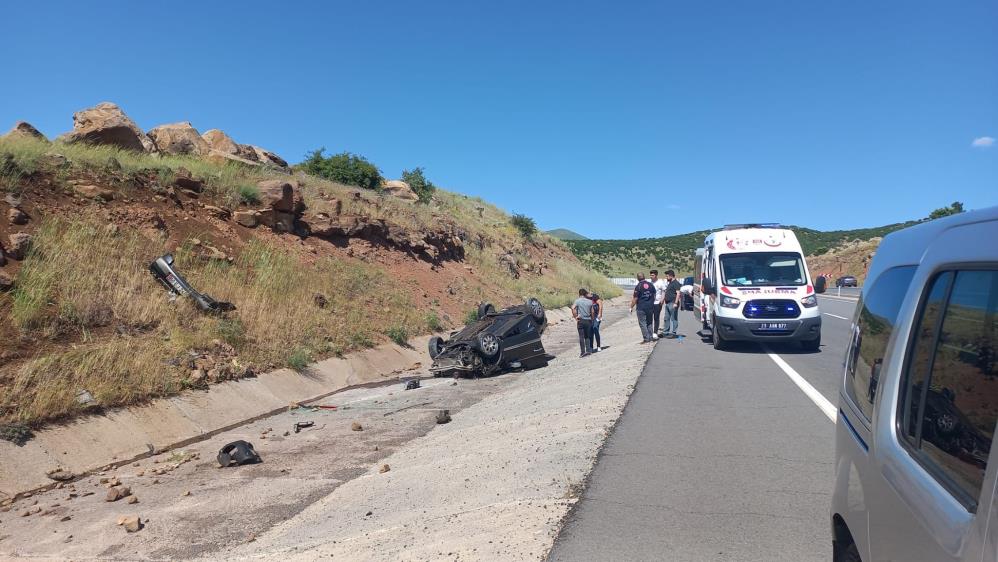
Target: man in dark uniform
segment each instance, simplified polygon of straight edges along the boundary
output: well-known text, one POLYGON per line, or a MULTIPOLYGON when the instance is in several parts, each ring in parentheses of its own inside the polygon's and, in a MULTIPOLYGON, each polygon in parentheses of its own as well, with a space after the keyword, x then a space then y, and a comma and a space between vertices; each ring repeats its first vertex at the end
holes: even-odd
POLYGON ((637 273, 638 282, 634 290, 630 310, 633 312, 637 307, 637 316, 643 339, 642 343, 649 343, 653 341, 654 304, 656 289, 654 285, 646 280, 643 273, 637 273))

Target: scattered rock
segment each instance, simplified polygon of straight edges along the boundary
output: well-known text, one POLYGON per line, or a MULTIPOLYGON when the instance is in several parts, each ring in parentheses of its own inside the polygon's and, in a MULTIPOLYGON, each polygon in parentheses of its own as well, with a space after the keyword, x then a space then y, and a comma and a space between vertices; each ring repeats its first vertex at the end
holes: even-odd
POLYGON ((437 413, 436 420, 436 424, 444 424, 449 423, 452 419, 449 413, 449 410, 442 410, 437 413))
POLYGON ((155 152, 156 148, 153 142, 115 103, 103 102, 93 107, 76 112, 73 117, 74 123, 74 130, 61 136, 62 140, 69 143, 83 142, 84 143, 116 146, 124 149, 142 152, 155 152))
POLYGON ((75 476, 73 473, 64 469, 59 468, 47 472, 47 477, 55 481, 62 482, 72 480, 75 476))
POLYGON ((191 496, 191 492, 192 491, 188 490, 184 492, 183 492, 182 496, 186 497, 191 496))
POLYGON ((179 188, 200 193, 203 191, 203 181, 193 177, 190 171, 180 166, 175 172, 174 185, 179 188))
POLYGON ((236 223, 248 228, 255 228, 258 224, 257 215, 257 211, 237 211, 233 213, 233 217, 236 223))
POLYGON ((53 168, 61 168, 69 165, 70 163, 69 159, 60 153, 51 152, 45 152, 37 161, 42 167, 53 168))
POLYGON ((9 247, 5 251, 7 255, 16 260, 23 260, 27 254, 30 248, 32 240, 32 235, 25 233, 16 233, 10 235, 8 239, 9 243, 9 247))
POLYGON ((275 211, 292 213, 295 212, 296 202, 296 192, 295 187, 292 183, 282 180, 265 180, 258 183, 257 186, 260 192, 261 200, 265 205, 275 211))
POLYGON ((136 496, 132 495, 133 496, 129 496, 125 503, 132 504, 138 503, 138 499, 136 496))
POLYGON ((67 515, 60 519, 60 522, 66 522, 71 520, 72 518, 71 516, 67 515))
POLYGON ((197 130, 188 122, 180 122, 176 123, 161 125, 150 130, 147 134, 154 144, 156 149, 165 154, 203 156, 209 153, 210 147, 197 130))
POLYGON ((19 137, 24 138, 34 138, 42 140, 47 140, 45 136, 32 125, 30 123, 23 121, 18 121, 8 133, 3 137, 11 138, 15 138, 19 137))
POLYGON ((139 516, 135 515, 128 515, 126 516, 120 516, 117 521, 117 525, 123 526, 128 533, 136 532, 143 528, 143 525, 139 516))
POLYGON ((78 185, 74 187, 74 191, 81 196, 92 199, 97 199, 105 201, 110 201, 114 199, 114 193, 112 189, 91 185, 78 185))
POLYGON ((354 431, 361 431, 363 430, 363 426, 359 422, 355 421, 351 423, 351 430, 354 431))
POLYGON ((8 274, 6 272, 0 271, 0 291, 11 291, 14 287, 14 279, 8 274))
POLYGON ((211 129, 202 134, 201 137, 207 144, 212 151, 221 155, 226 155, 241 159, 251 163, 256 163, 259 159, 255 151, 247 145, 238 144, 234 140, 221 130, 215 129, 211 129))
POLYGON ((105 498, 105 502, 112 502, 117 501, 130 495, 130 489, 125 486, 116 486, 109 489, 105 498))
POLYGON ((288 169, 288 163, 283 159, 274 153, 260 147, 252 145, 243 145, 254 151, 257 157, 257 160, 263 164, 282 169, 288 169))
POLYGON ((321 309, 325 309, 328 305, 328 300, 324 294, 320 293, 315 293, 313 296, 313 301, 315 305, 321 309))
POLYGON ((15 208, 9 209, 7 214, 8 220, 11 224, 18 225, 22 225, 27 223, 29 219, 27 214, 20 210, 15 208))
POLYGON ((373 511, 368 511, 367 513, 366 511, 365 517, 367 517, 373 515, 373 511))
POLYGON ((228 220, 232 215, 231 211, 220 207, 209 205, 205 205, 204 210, 210 215, 221 220, 228 220))
POLYGON ((390 471, 391 470, 389 465, 387 464, 382 464, 380 468, 379 469, 379 473, 385 473, 390 471))

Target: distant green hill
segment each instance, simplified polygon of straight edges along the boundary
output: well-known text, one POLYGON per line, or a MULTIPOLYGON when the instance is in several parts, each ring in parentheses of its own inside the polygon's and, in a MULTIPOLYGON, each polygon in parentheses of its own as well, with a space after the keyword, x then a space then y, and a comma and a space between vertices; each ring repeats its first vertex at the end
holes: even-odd
POLYGON ((581 240, 590 240, 582 235, 570 230, 566 229, 555 229, 545 232, 548 234, 556 238, 567 241, 570 240, 576 241, 581 240))
MULTIPOLYGON (((720 229, 712 229, 665 237, 628 240, 578 240, 566 239, 567 244, 581 261, 590 268, 610 276, 629 276, 639 271, 645 272, 649 269, 673 269, 680 275, 692 273, 695 250, 702 246, 704 239, 709 233, 720 229)), ((822 231, 796 226, 789 226, 796 234, 806 255, 822 254, 843 243, 855 240, 868 240, 875 237, 881 237, 896 230, 915 224, 917 220, 878 227, 848 230, 822 231)))

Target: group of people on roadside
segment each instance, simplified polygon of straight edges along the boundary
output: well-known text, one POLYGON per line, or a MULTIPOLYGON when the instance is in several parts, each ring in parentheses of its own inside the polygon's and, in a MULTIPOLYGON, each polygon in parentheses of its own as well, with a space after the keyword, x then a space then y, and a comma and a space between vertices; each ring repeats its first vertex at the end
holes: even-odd
POLYGON ((650 270, 650 281, 646 279, 643 273, 637 273, 637 284, 634 290, 630 307, 631 312, 637 311, 638 321, 644 343, 652 342, 661 338, 670 339, 678 337, 678 314, 681 307, 682 285, 676 278, 673 270, 666 270, 664 279, 660 279, 657 270, 650 270), (662 319, 663 309, 666 313, 662 319))
POLYGON ((580 287, 578 299, 571 306, 572 314, 577 323, 580 347, 580 357, 585 357, 593 353, 601 351, 601 341, 599 328, 603 318, 603 302, 598 294, 590 292, 586 289, 580 287))

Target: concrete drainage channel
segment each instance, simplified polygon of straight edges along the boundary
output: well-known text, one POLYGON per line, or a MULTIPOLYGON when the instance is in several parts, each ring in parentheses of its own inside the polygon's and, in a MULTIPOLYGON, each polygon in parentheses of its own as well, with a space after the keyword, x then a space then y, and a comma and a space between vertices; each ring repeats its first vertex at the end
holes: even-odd
MULTIPOLYGON (((353 559, 424 559, 444 556, 543 558, 593 463, 598 450, 623 407, 651 348, 636 345, 632 321, 620 321, 603 328, 611 348, 590 358, 577 359, 574 327, 570 322, 551 327, 544 344, 560 357, 546 369, 472 381, 424 380, 421 388, 405 392, 400 385, 350 389, 319 402, 338 405, 336 410, 299 409, 252 422, 210 440, 142 460, 18 501, 0 516, 0 552, 5 556, 142 559, 290 557, 309 560, 325 552, 353 559), (261 464, 219 470, 213 459, 220 443, 237 439, 251 441, 264 459, 261 464), (105 502, 103 478, 128 486, 137 503, 105 502), (127 534, 115 521, 127 515, 140 517, 142 531, 127 534), (453 422, 437 426, 437 412, 449 409, 453 422), (294 433, 294 424, 304 420, 314 424, 294 433), (448 551, 433 550, 446 543, 448 551)), ((621 303, 607 311, 621 320, 627 310, 621 303)))

